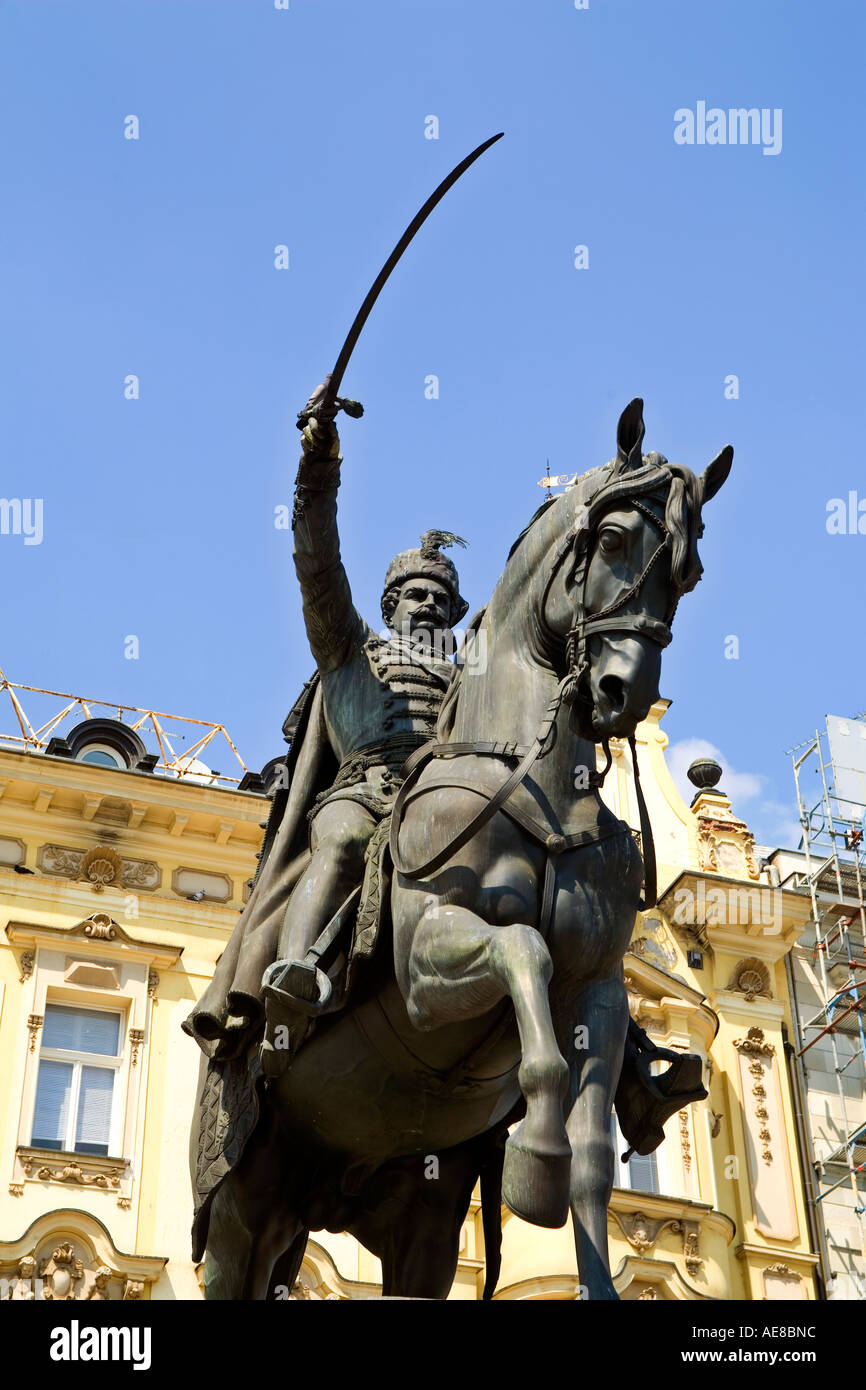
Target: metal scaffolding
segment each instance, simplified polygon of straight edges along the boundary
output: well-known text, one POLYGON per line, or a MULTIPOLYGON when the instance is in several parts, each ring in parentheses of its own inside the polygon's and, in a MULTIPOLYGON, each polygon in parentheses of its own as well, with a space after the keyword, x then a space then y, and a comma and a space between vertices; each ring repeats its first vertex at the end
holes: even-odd
POLYGON ((810 1018, 797 1020, 799 1037, 798 1058, 808 1067, 810 1050, 823 1039, 829 1040, 841 1116, 842 1141, 831 1152, 815 1155, 816 1205, 845 1184, 850 1186, 859 1226, 862 1257, 866 1260, 866 1126, 861 1117, 855 1124, 849 1119, 850 1105, 843 1078, 855 1078, 862 1083, 861 1102, 866 1092, 866 1031, 862 1009, 866 1000, 866 917, 864 839, 866 824, 866 776, 866 724, 863 716, 847 721, 827 717, 826 729, 791 751, 805 863, 802 887, 809 891, 814 935, 813 966, 820 989, 820 1007, 810 1018), (851 757, 838 731, 859 735, 851 757), (861 767, 843 765, 840 756, 861 767))
POLYGON ((222 774, 205 766, 200 759, 206 749, 210 755, 223 739, 243 776, 247 769, 225 726, 195 718, 77 696, 66 693, 10 682, 0 669, 0 744, 31 753, 45 753, 51 738, 83 719, 109 717, 123 722, 153 747, 157 757, 153 772, 160 776, 192 779, 215 786, 237 786, 240 777, 222 774), (5 694, 11 706, 13 733, 3 731, 2 698, 5 694), (28 705, 38 707, 40 723, 33 723, 25 711, 19 692, 28 698, 28 705), (178 743, 188 744, 181 751, 175 747, 178 743))

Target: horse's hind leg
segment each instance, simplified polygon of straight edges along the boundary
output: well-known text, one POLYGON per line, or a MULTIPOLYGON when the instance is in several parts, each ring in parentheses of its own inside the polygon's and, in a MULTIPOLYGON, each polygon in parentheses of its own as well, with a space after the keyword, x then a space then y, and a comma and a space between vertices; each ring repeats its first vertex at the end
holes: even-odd
POLYGON ((610 1122, 613 1098, 619 1078, 628 1018, 627 994, 621 978, 612 977, 586 987, 569 1008, 571 1036, 572 1107, 566 1124, 574 1156, 571 1174, 571 1202, 579 1277, 589 1300, 617 1300, 610 1273, 607 1228, 607 1211, 613 1184, 615 1161, 610 1122))
POLYGON ((283 1167, 272 1144, 263 1136, 252 1135, 239 1166, 224 1179, 213 1200, 209 1219, 204 1274, 205 1296, 207 1300, 265 1300, 268 1296, 274 1269, 281 1257, 303 1233, 302 1224, 286 1206, 283 1167))
POLYGON ((277 1259, 273 1266, 267 1295, 268 1299, 278 1299, 283 1300, 287 1298, 297 1279, 306 1249, 309 1233, 306 1228, 302 1227, 289 1246, 277 1259))
POLYGON ((457 1270, 461 1228, 469 1207, 473 1188, 497 1141, 494 1133, 442 1151, 435 1156, 417 1154, 389 1161, 376 1171, 363 1191, 364 1209, 356 1215, 350 1229, 371 1250, 378 1254, 382 1263, 382 1291, 384 1296, 446 1300, 457 1270))
POLYGON ((527 1107, 525 1118, 507 1142, 502 1194, 511 1211, 534 1224, 561 1227, 567 1218, 571 1151, 563 1119, 563 1101, 568 1082, 568 1069, 556 1042, 547 991, 553 968, 548 948, 536 928, 522 924, 492 927, 467 909, 442 905, 435 917, 423 918, 414 937, 409 964, 409 988, 405 999, 411 1021, 422 1030, 473 1018, 490 1011, 506 995, 513 1001, 522 1055, 517 1079, 527 1107))

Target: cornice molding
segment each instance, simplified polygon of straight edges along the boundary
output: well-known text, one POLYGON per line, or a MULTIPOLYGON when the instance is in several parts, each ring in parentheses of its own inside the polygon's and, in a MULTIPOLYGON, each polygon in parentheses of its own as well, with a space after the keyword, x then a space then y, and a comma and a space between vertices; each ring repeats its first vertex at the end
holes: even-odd
POLYGON ((214 814, 227 815, 229 800, 234 801, 240 818, 248 818, 249 808, 260 813, 261 807, 269 804, 266 794, 193 782, 182 778, 166 777, 138 771, 89 764, 44 753, 23 752, 7 747, 0 747, 0 776, 37 784, 42 788, 77 790, 83 793, 166 805, 171 810, 178 806, 197 810, 212 804, 214 814))
POLYGON ((806 1251, 791 1249, 789 1244, 777 1241, 770 1245, 759 1245, 742 1241, 736 1248, 734 1252, 737 1259, 751 1265, 765 1261, 778 1263, 780 1261, 789 1266, 799 1266, 806 1273, 819 1264, 819 1256, 806 1251))
POLYGON ((749 1022, 762 1021, 769 1027, 778 1029, 786 1017, 786 1008, 783 1001, 757 996, 751 999, 741 991, 734 991, 727 989, 718 989, 711 992, 709 1000, 718 1013, 730 1020, 735 1016, 749 1022))
POLYGON ((810 900, 800 894, 758 882, 690 869, 681 871, 659 896, 658 905, 673 928, 702 927, 714 949, 752 956, 773 963, 787 953, 802 933, 811 916, 810 900), (754 902, 754 894, 771 895, 770 901, 781 916, 778 925, 759 921, 747 923, 720 921, 713 916, 719 895, 727 895, 737 908, 745 893, 754 902), (683 894, 688 894, 694 907, 687 920, 681 921, 683 894))
POLYGON ((649 1299, 660 1301, 719 1301, 713 1297, 690 1284, 673 1261, 648 1258, 638 1255, 627 1255, 613 1274, 613 1283, 621 1299, 632 1286, 641 1290, 625 1301, 649 1299))
POLYGON ((188 818, 183 835, 171 834, 171 822, 164 825, 133 817, 128 824, 98 820, 78 812, 63 810, 39 811, 35 806, 0 802, 0 832, 7 838, 21 838, 23 833, 28 840, 86 837, 88 843, 77 846, 85 851, 109 836, 114 847, 126 853, 142 854, 164 859, 193 859, 190 867, 210 868, 213 864, 231 872, 242 873, 249 869, 262 838, 261 822, 266 808, 258 808, 259 818, 238 818, 230 823, 234 826, 249 826, 255 831, 247 840, 233 841, 225 837, 224 825, 231 819, 225 813, 219 817, 199 806, 178 814, 188 818), (213 815, 215 825, 213 835, 188 828, 189 817, 199 814, 213 815))
POLYGON ((136 959, 158 970, 166 970, 175 965, 183 953, 184 947, 136 939, 106 913, 99 912, 69 927, 36 924, 13 921, 6 926, 6 936, 13 946, 34 949, 39 946, 62 950, 74 945, 85 949, 89 956, 113 959, 136 959))
MULTIPOLYGON (((67 880, 30 875, 25 876, 9 874, 0 878, 2 889, 13 912, 32 914, 80 913, 83 918, 94 908, 93 889, 67 880)), ((236 900, 223 904, 205 901, 193 902, 173 894, 168 898, 150 894, 140 899, 140 916, 157 927, 162 926, 176 936, 178 929, 207 937, 215 929, 231 933, 241 911, 236 900)), ((108 888, 100 898, 100 905, 104 911, 122 913, 129 893, 108 888)))

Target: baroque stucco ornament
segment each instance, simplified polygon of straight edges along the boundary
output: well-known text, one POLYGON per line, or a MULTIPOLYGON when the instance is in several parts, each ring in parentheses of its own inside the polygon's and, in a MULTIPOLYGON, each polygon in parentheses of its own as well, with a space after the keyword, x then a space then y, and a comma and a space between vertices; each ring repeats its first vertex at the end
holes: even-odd
POLYGON ((166 1263, 164 1257, 128 1255, 115 1247, 104 1225, 86 1212, 74 1209, 61 1209, 45 1213, 35 1221, 20 1239, 10 1242, 0 1241, 0 1300, 67 1302, 76 1301, 119 1301, 143 1298, 149 1286, 158 1278, 166 1263))
POLYGON ((757 958, 752 957, 739 960, 733 970, 727 989, 740 993, 750 1002, 757 997, 772 998, 770 986, 770 973, 766 964, 757 958))
POLYGON ((766 1072, 773 1066, 776 1052, 775 1046, 765 1039, 764 1031, 758 1027, 753 1027, 748 1030, 747 1038, 735 1039, 734 1046, 748 1060, 748 1072, 752 1080, 753 1114, 757 1122, 757 1138, 761 1148, 761 1160, 768 1166, 774 1162, 771 1144, 773 1136, 769 1128, 768 1092, 765 1083, 768 1079, 766 1072))
POLYGON ((776 1050, 774 1045, 766 1040, 762 1029, 758 1027, 751 1027, 748 1031, 747 1037, 735 1040, 734 1045, 741 1053, 773 1058, 776 1050))
POLYGON ((703 1258, 700 1253, 700 1223, 696 1221, 675 1217, 650 1218, 641 1210, 626 1214, 613 1208, 612 1213, 629 1244, 642 1256, 653 1250, 665 1230, 682 1237, 682 1251, 686 1268, 690 1274, 698 1274, 703 1265, 703 1258))
POLYGON ((109 887, 148 891, 152 891, 159 886, 161 879, 160 867, 153 861, 133 859, 121 855, 110 845, 98 845, 86 850, 50 843, 41 846, 37 854, 37 865, 43 873, 89 882, 95 892, 102 892, 109 887))
POLYGON ((19 1150, 23 1172, 27 1178, 34 1177, 41 1181, 52 1181, 106 1189, 119 1187, 124 1166, 107 1171, 88 1164, 87 1160, 70 1160, 58 1165, 39 1161, 38 1157, 33 1151, 19 1150))

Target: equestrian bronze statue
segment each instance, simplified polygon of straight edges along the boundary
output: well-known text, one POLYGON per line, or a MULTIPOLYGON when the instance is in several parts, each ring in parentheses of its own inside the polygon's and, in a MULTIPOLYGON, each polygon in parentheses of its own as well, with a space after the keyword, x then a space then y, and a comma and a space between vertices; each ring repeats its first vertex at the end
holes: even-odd
POLYGON ((354 612, 336 546, 337 398, 326 384, 302 413, 304 448, 296 500, 295 545, 307 626, 319 670, 293 720, 286 782, 274 796, 254 890, 206 993, 185 1025, 205 1053, 192 1144, 195 1202, 194 1257, 204 1257, 208 1299, 265 1299, 293 1286, 311 1230, 348 1231, 382 1260, 383 1294, 444 1299, 456 1272, 460 1229, 480 1178, 488 1299, 499 1275, 500 1201, 528 1222, 558 1228, 572 1215, 580 1283, 589 1299, 616 1299, 608 1259, 606 1219, 614 1172, 611 1109, 632 1148, 648 1154, 662 1141, 664 1120, 704 1094, 698 1057, 657 1049, 629 1017, 621 964, 639 912, 656 901, 652 837, 638 778, 641 842, 600 800, 611 738, 631 739, 635 776, 634 731, 658 696, 660 666, 678 602, 701 578, 702 509, 729 475, 733 451, 727 446, 700 476, 643 447, 642 402, 633 400, 620 417, 615 458, 542 506, 515 542, 489 604, 473 619, 456 663, 421 632, 457 622, 464 604, 435 532, 395 572, 382 609, 389 631, 377 637, 354 612))

